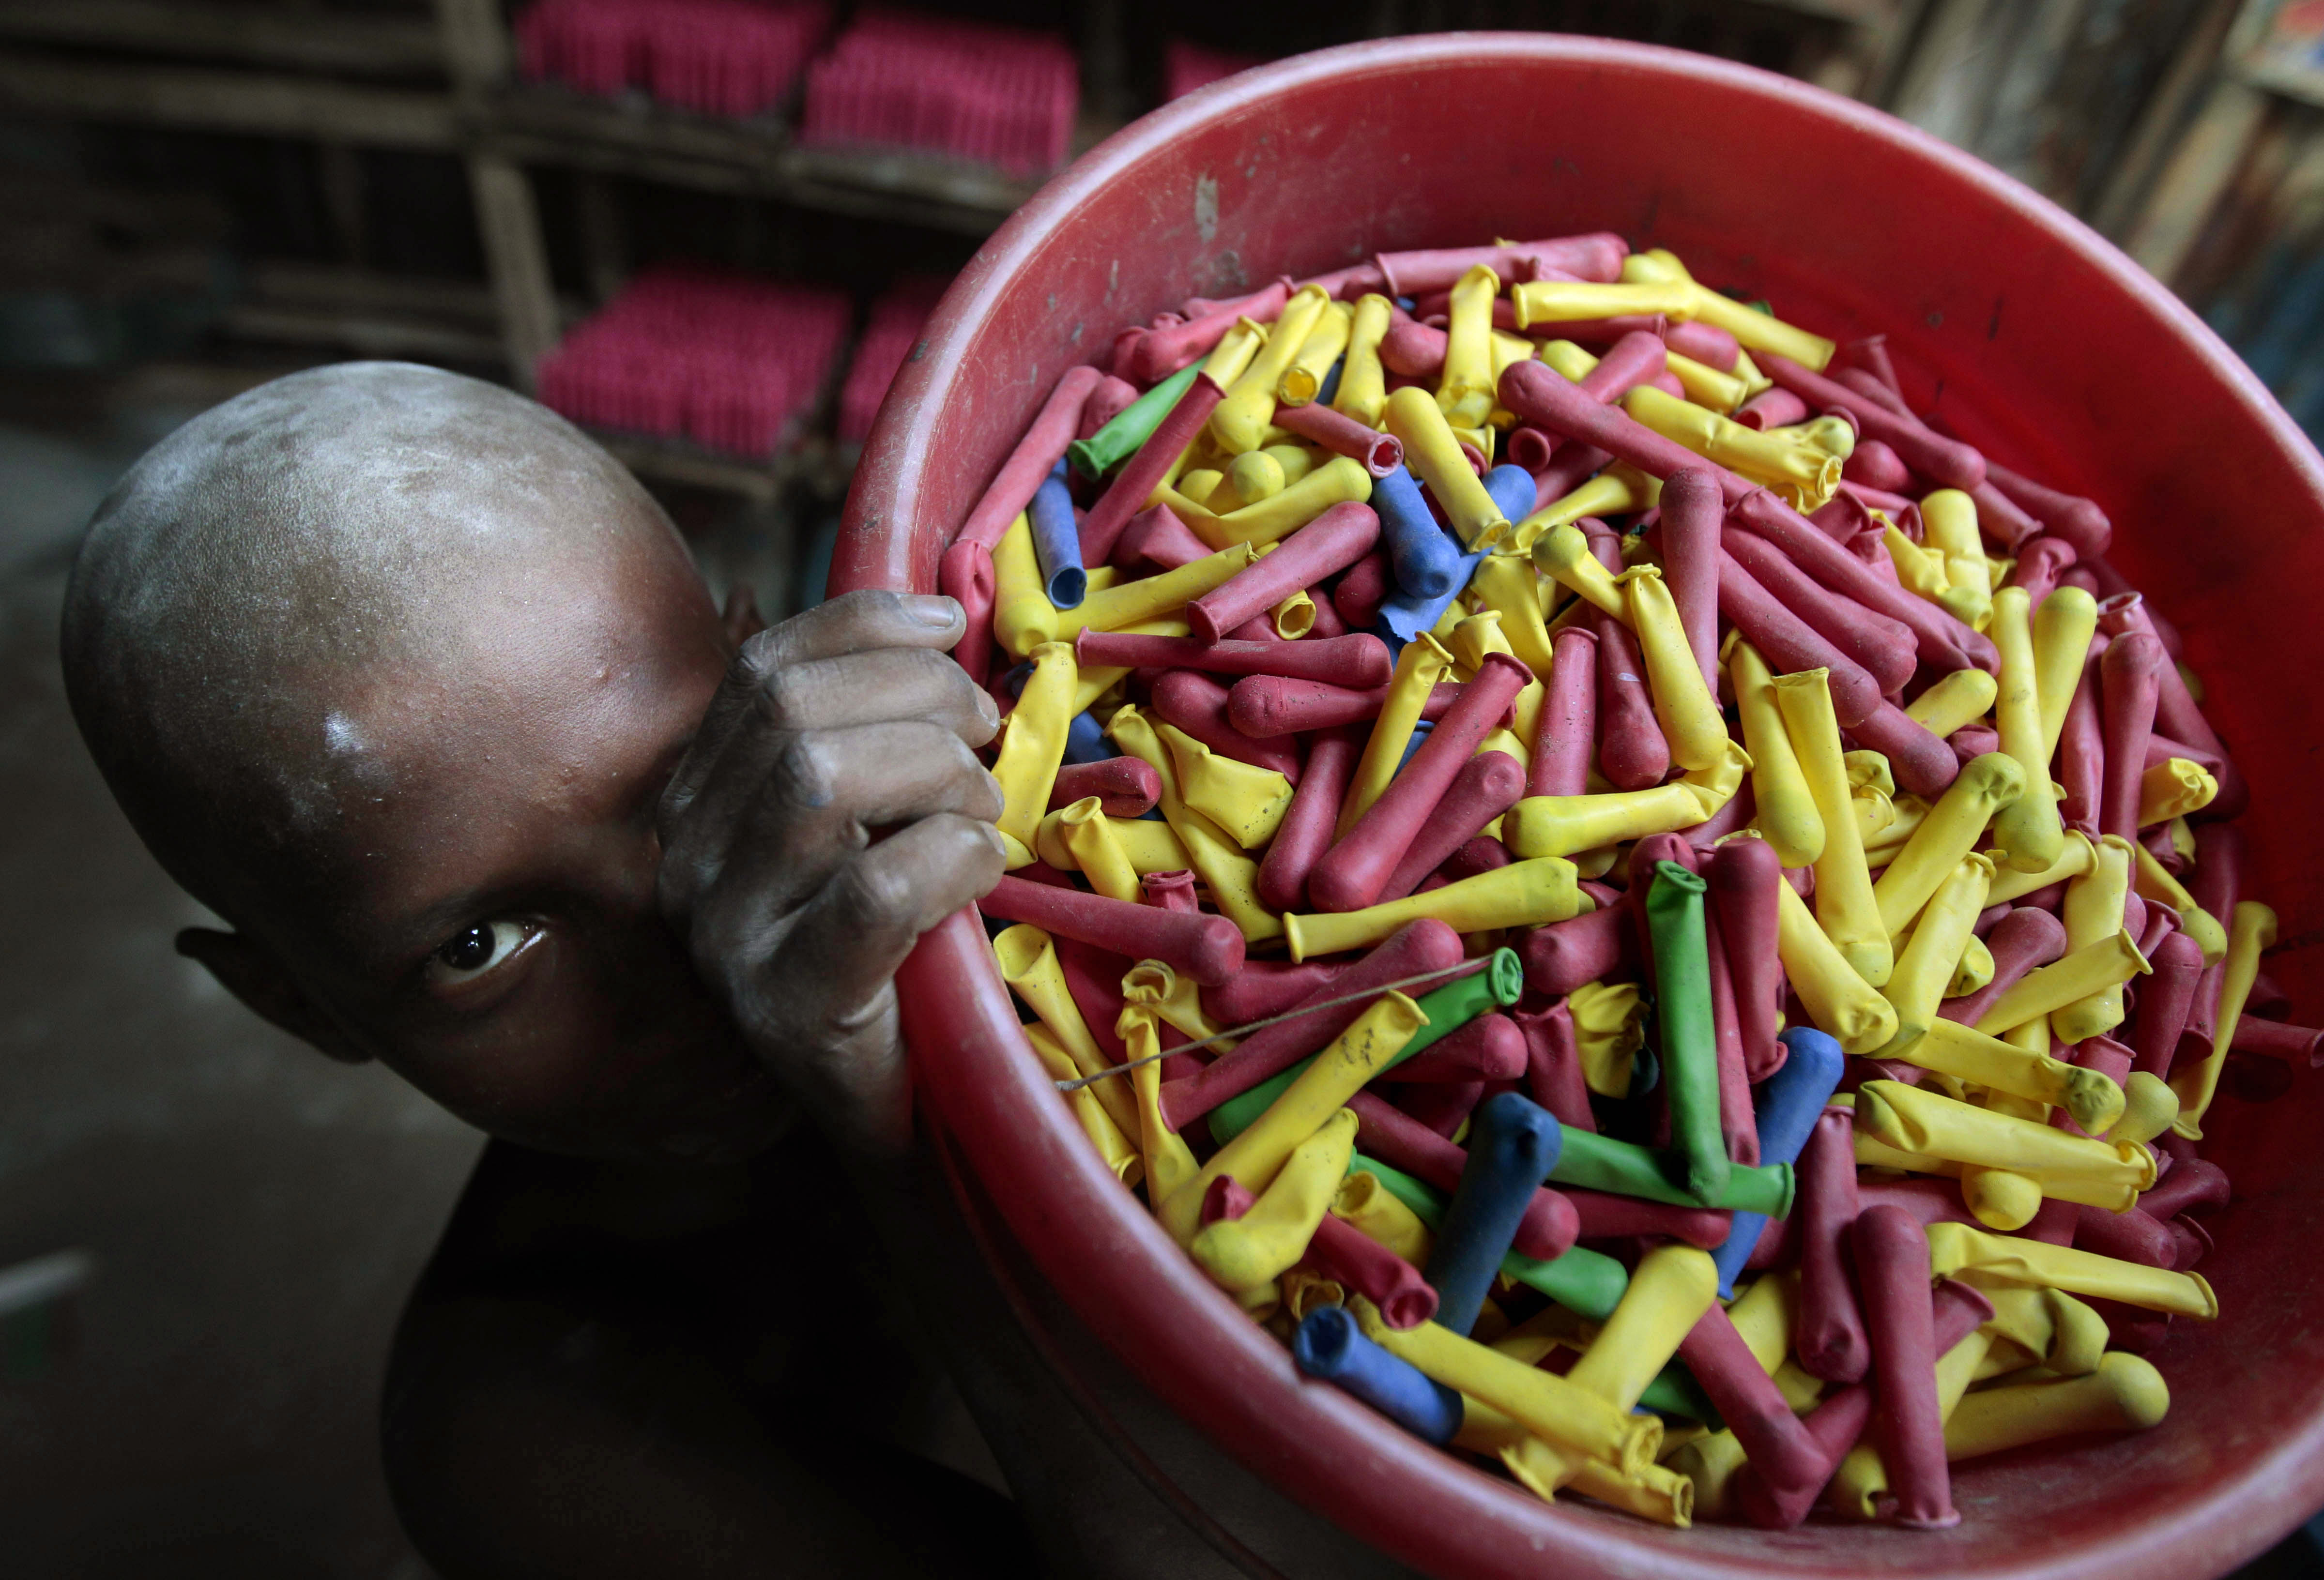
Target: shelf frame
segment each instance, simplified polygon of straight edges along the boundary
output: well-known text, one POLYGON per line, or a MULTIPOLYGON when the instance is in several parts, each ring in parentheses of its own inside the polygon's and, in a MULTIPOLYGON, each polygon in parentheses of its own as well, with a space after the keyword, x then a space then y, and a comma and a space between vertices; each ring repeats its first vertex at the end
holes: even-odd
POLYGON ((466 129, 473 147, 516 163, 557 165, 712 191, 747 194, 852 216, 896 220, 981 238, 1038 190, 1038 182, 1013 179, 989 170, 901 151, 838 149, 800 144, 775 120, 722 121, 655 105, 638 94, 608 100, 545 85, 503 85, 488 89, 466 129))

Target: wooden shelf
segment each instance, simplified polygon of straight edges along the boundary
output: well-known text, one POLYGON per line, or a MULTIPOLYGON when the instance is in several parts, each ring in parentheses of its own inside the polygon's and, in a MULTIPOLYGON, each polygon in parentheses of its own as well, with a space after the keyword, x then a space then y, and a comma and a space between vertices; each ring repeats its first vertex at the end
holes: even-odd
MULTIPOLYGON (((508 39, 493 0, 439 0, 438 52, 452 83, 442 90, 358 84, 282 69, 325 69, 340 58, 322 20, 290 22, 280 14, 245 30, 229 7, 195 3, 196 26, 179 37, 148 0, 95 0, 87 12, 26 0, 0 0, 0 40, 65 48, 0 48, 0 114, 257 135, 320 142, 327 149, 403 147, 461 158, 477 214, 504 363, 521 390, 571 316, 556 299, 528 166, 550 165, 774 199, 806 208, 983 237, 1037 189, 991 170, 902 151, 856 151, 798 146, 779 121, 722 121, 679 113, 636 96, 604 101, 551 87, 508 86, 508 39), (97 48, 160 51, 171 41, 180 51, 261 62, 272 70, 188 65, 95 54, 97 48)), ((227 332, 254 340, 471 363, 487 360, 480 330, 393 305, 332 297, 318 301, 244 300, 228 314, 227 332)), ((349 44, 375 48, 382 62, 409 67, 427 53, 408 26, 348 32, 349 44)))
POLYGON ((1865 28, 1884 29, 1897 25, 1904 8, 1904 0, 1757 0, 1758 4, 1774 10, 1794 14, 1807 18, 1865 28))
POLYGON ((308 77, 52 56, 0 51, 0 112, 82 121, 126 123, 302 139, 321 139, 369 146, 456 151, 457 130, 449 94, 358 86, 308 77))
MULTIPOLYGON (((327 349, 367 357, 408 358, 482 366, 505 363, 505 348, 490 289, 480 283, 395 276, 362 270, 263 260, 245 269, 243 291, 219 319, 218 329, 235 339, 327 349)), ((567 305, 567 313, 577 317, 578 305, 567 305)))
POLYGON ((2236 75, 2250 87, 2310 106, 2324 106, 2324 66, 2273 56, 2262 56, 2237 63, 2236 75))
MULTIPOLYGON (((481 281, 394 274, 361 268, 263 258, 245 264, 244 274, 251 298, 270 304, 431 317, 482 328, 493 325, 497 310, 489 287, 481 281)), ((564 310, 577 317, 578 304, 567 302, 564 310)))
POLYGON ((496 328, 476 330, 385 315, 259 303, 239 303, 226 308, 217 322, 217 329, 238 340, 326 348, 363 358, 451 363, 476 368, 505 364, 504 344, 496 328))
POLYGON ((0 38, 26 42, 106 49, 372 76, 443 75, 445 57, 438 23, 425 15, 375 14, 341 10, 326 12, 272 5, 208 4, 188 0, 0 0, 0 38))
POLYGON ((761 462, 713 451, 682 441, 593 428, 590 435, 640 477, 737 493, 761 506, 771 506, 787 489, 798 484, 824 500, 843 497, 853 473, 853 447, 839 447, 820 437, 806 437, 789 450, 761 462))
POLYGON ((688 115, 632 95, 607 100, 541 85, 503 87, 488 95, 469 129, 479 150, 512 162, 556 164, 706 189, 755 194, 823 211, 921 225, 972 235, 987 234, 1038 188, 1038 182, 1016 180, 988 169, 906 152, 843 150, 799 145, 775 120, 728 121, 688 115))
POLYGON ((800 146, 775 122, 732 122, 689 115, 636 98, 602 100, 549 87, 508 87, 489 93, 476 110, 456 114, 450 94, 359 86, 292 75, 0 51, 0 111, 58 118, 127 123, 478 154, 519 163, 555 164, 715 190, 752 193, 824 211, 914 224, 980 237, 991 232, 1038 187, 977 166, 907 152, 800 146))

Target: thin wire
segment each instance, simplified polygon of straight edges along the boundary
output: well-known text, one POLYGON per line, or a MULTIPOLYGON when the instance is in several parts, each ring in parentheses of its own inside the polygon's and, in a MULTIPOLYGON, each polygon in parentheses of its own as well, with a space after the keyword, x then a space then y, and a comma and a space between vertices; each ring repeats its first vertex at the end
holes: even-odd
POLYGON ((1135 1070, 1163 1058, 1231 1039, 1238 1039, 1268 1027, 1333 1007, 1372 998, 1382 993, 1437 979, 1474 973, 1489 966, 1491 955, 1477 960, 1465 960, 1457 965, 1380 984, 1358 992, 1309 1005, 1270 1017, 1230 1029, 1073 1079, 1055 1081, 1057 1089, 1066 1093, 1080 1090, 1102 1079, 1135 1070))

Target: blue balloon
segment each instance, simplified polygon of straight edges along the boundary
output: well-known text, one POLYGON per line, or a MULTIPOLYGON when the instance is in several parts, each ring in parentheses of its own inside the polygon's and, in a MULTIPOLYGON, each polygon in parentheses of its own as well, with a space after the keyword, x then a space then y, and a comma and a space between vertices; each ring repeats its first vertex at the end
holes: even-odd
POLYGON ((1053 606, 1061 611, 1078 607, 1086 595, 1086 577, 1069 489, 1066 482, 1067 464, 1061 460, 1037 491, 1028 510, 1033 542, 1046 592, 1053 606))
POLYGON ((1469 1334, 1534 1194, 1550 1174, 1562 1150, 1562 1129, 1554 1116, 1513 1090, 1494 1096, 1475 1111, 1463 1170, 1430 1255, 1425 1276, 1440 1295, 1435 1321, 1457 1334, 1469 1334))
POLYGON ((1503 464, 1491 469, 1482 480, 1487 491, 1505 517, 1514 524, 1534 512, 1536 490, 1534 476, 1523 467, 1511 464, 1503 464))
MULTIPOLYGON (((1762 1164, 1795 1163, 1816 1121, 1842 1078, 1845 1056, 1838 1041, 1812 1027, 1796 1026, 1779 1034, 1789 1052, 1784 1065, 1758 1087, 1754 1105, 1762 1164)), ((1768 1221, 1765 1214, 1738 1210, 1732 1216, 1729 1236, 1713 1253, 1722 1296, 1731 1296, 1734 1279, 1743 1268, 1768 1221)))
POLYGON ((1064 754, 1064 762, 1084 764, 1108 760, 1119 754, 1106 739, 1102 726, 1090 713, 1084 712, 1076 715, 1069 721, 1064 754))
POLYGON ((1466 588, 1483 556, 1480 554, 1460 556, 1452 587, 1439 596, 1424 599, 1398 589, 1382 602, 1375 630, 1389 644, 1392 652, 1399 653, 1403 645, 1434 628, 1462 590, 1466 588))
MULTIPOLYGON (((1402 646, 1436 625, 1459 592, 1467 587, 1483 554, 1462 554, 1452 535, 1436 524, 1407 469, 1400 468, 1375 484, 1371 501, 1381 519, 1397 588, 1381 604, 1375 631, 1397 653, 1402 646)), ((1513 522, 1532 512, 1536 489, 1532 475, 1517 465, 1505 464, 1493 468, 1482 482, 1502 514, 1513 522)))
POLYGON ((1437 522, 1409 468, 1399 465, 1374 482, 1370 502, 1379 517, 1392 575, 1400 592, 1422 599, 1435 599, 1457 589, 1466 580, 1458 574, 1463 553, 1450 533, 1437 522))
POLYGON ((1311 1310, 1294 1334, 1292 1350, 1295 1363, 1303 1373, 1332 1382, 1426 1441, 1441 1446, 1449 1443, 1462 1424, 1462 1396, 1363 1336, 1352 1317, 1340 1306, 1322 1306, 1311 1310))
POLYGON ((1397 771, 1400 772, 1433 732, 1434 724, 1425 721, 1416 723, 1400 758, 1397 771))

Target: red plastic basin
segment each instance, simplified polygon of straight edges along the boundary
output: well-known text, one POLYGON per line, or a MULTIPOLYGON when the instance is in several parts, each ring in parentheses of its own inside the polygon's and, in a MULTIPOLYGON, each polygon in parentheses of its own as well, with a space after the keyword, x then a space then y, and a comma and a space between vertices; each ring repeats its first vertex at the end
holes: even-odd
MULTIPOLYGON (((2304 835, 2324 732, 2324 464, 2224 344, 2150 278, 2077 221, 1996 171, 1874 110, 1772 75, 1669 51, 1550 35, 1476 34, 1398 40, 1328 51, 1231 78, 1146 116, 1060 173, 991 240, 951 289, 890 396, 856 473, 832 586, 934 589, 939 552, 1065 365, 1105 354, 1116 329, 1196 294, 1220 296, 1394 249, 1606 230, 1677 252, 1701 279, 1767 296, 1798 323, 1840 337, 1884 330, 1910 395, 2006 464, 2098 500, 2117 524, 2116 560, 2176 621, 2254 790, 2252 869, 2286 942, 2267 969, 2313 1014, 2324 874, 2304 835)), ((1440 1576, 1992 1575, 2189 1580, 2226 1572, 2324 1503, 2324 1257, 2317 1254, 2324 1083, 2307 1079, 2270 1107, 2219 1099, 2205 1150, 2229 1168, 2237 1191, 2206 1265, 2225 1314, 2208 1328, 2180 1321, 2156 1358, 2173 1393, 2170 1418, 2150 1433, 1972 1464, 1955 1482, 1965 1520, 1947 1533, 1819 1524, 1778 1536, 1720 1526, 1676 1533, 1573 1502, 1553 1506, 1391 1430, 1332 1389, 1301 1382, 1283 1349, 1213 1288, 1102 1167, 1041 1078, 973 919, 963 914, 925 939, 899 981, 924 1098, 1041 1275, 1150 1387, 1258 1474, 1392 1556, 1440 1576)))

